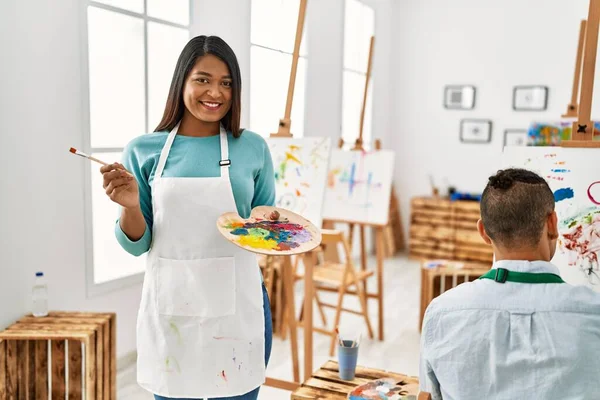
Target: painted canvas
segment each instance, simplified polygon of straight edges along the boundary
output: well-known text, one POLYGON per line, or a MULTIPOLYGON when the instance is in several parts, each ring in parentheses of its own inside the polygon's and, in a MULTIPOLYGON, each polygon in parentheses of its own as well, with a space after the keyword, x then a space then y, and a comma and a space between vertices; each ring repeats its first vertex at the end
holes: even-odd
POLYGON ((276 187, 276 206, 289 210, 304 217, 318 227, 322 227, 322 215, 327 173, 331 150, 331 139, 320 137, 308 137, 306 138, 271 138, 267 140, 274 163, 276 187))
POLYGON ((380 150, 371 152, 353 151, 346 151, 335 148, 332 153, 329 171, 327 179, 327 187, 325 195, 324 218, 335 221, 345 221, 377 225, 385 225, 388 221, 394 161, 394 152, 389 150, 380 150))
MULTIPOLYGON (((534 122, 530 124, 527 135, 528 137, 528 146, 559 146, 563 140, 568 140, 571 136, 572 126, 573 120, 561 120, 563 121, 549 122, 534 122)), ((594 140, 600 140, 600 122, 594 122, 594 140)))
POLYGON ((556 203, 556 210, 559 220, 559 236, 556 253, 552 261, 561 271, 561 277, 570 284, 583 284, 600 292, 600 270, 598 257, 600 253, 600 169, 597 165, 597 161, 600 157, 600 150, 581 148, 505 147, 503 157, 503 167, 519 167, 534 171, 544 177, 553 191, 556 203))

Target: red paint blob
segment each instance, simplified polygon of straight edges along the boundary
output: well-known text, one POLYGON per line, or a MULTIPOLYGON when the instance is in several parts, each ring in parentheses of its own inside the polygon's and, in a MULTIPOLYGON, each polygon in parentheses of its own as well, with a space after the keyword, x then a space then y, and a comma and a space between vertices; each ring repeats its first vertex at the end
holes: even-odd
POLYGON ((596 181, 589 186, 587 191, 588 197, 592 203, 597 204, 595 205, 600 205, 600 199, 595 199, 591 193, 591 191, 592 187, 598 184, 600 184, 600 181, 596 181))

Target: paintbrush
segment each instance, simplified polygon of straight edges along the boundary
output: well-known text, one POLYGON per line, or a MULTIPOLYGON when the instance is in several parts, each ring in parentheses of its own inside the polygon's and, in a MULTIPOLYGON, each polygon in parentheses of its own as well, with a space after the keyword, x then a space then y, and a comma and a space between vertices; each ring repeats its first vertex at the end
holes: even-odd
POLYGON ((105 162, 98 159, 87 154, 77 150, 77 149, 71 147, 70 150, 70 152, 74 154, 88 159, 92 161, 94 161, 105 166, 106 166, 109 164, 105 162))
POLYGON ((337 326, 336 325, 335 331, 337 335, 338 339, 338 341, 342 347, 346 347, 345 346, 342 340, 341 341, 339 330, 337 326))

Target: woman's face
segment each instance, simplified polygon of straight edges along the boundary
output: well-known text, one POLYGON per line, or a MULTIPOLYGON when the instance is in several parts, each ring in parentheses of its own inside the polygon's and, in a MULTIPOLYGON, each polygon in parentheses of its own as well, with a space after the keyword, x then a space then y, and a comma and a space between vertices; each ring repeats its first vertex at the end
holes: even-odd
POLYGON ((211 54, 207 54, 199 58, 189 74, 184 87, 183 96, 184 102, 187 109, 194 117, 203 122, 218 122, 225 116, 231 107, 232 99, 232 81, 229 69, 225 63, 217 57, 211 54))

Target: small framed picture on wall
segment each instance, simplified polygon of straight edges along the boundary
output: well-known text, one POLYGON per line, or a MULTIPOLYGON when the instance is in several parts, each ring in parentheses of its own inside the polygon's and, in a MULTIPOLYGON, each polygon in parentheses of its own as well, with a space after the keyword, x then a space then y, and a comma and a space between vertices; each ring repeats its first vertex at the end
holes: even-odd
POLYGON ((444 96, 444 107, 447 109, 451 109, 464 110, 473 109, 475 106, 475 98, 476 90, 474 86, 470 85, 449 85, 445 87, 444 96))
POLYGON ((492 124, 492 120, 478 119, 462 119, 460 126, 460 141, 464 143, 489 143, 491 140, 492 124))
POLYGON ((544 86, 515 86, 513 92, 513 110, 518 111, 543 111, 547 109, 548 95, 548 87, 544 86))
POLYGON ((510 146, 527 146, 527 130, 521 129, 506 129, 504 132, 504 140, 503 147, 510 146))

